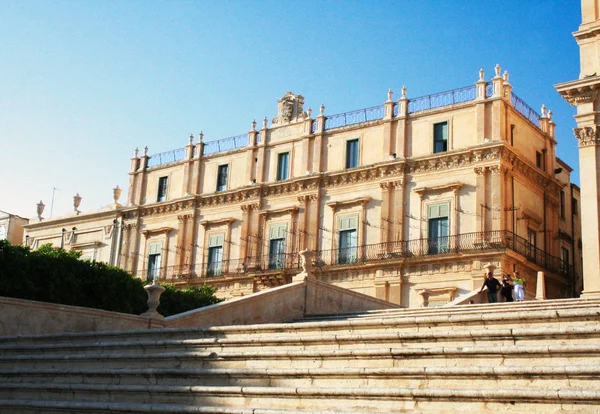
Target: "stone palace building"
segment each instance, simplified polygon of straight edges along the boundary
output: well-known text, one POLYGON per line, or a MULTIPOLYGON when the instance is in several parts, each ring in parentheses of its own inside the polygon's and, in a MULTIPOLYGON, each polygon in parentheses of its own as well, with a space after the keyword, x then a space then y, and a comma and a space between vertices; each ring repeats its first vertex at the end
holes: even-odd
POLYGON ((471 86, 409 100, 405 87, 397 101, 390 90, 383 105, 329 116, 322 104, 316 116, 304 106, 304 97, 288 92, 278 101, 277 116, 252 127, 247 134, 210 142, 191 136, 185 148, 154 155, 136 151, 131 163, 129 192, 124 206, 118 204, 120 190, 115 188, 114 203, 103 211, 48 220, 39 217, 26 226, 26 242, 34 248, 45 243, 83 251, 83 257, 115 264, 141 278, 156 279, 179 285, 211 283, 222 297, 235 297, 288 283, 299 270, 299 252, 306 249, 317 252, 314 264, 318 279, 408 307, 439 306, 481 287, 484 263, 496 264, 496 276, 518 269, 527 279, 527 298, 535 296, 537 271, 545 272, 546 295, 550 298, 577 296, 582 289, 579 188, 570 183, 571 168, 557 157, 552 113, 543 107, 540 115, 513 93, 508 74, 496 66, 492 80, 486 80, 482 69, 477 82, 471 86))

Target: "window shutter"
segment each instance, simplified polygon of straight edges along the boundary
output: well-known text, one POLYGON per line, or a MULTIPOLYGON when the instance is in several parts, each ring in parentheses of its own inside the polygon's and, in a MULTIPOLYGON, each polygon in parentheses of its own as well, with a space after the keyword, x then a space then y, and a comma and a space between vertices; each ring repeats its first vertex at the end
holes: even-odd
POLYGON ((209 247, 218 247, 223 245, 224 241, 224 235, 222 234, 216 234, 209 236, 209 247))
POLYGON ((440 204, 428 205, 428 218, 430 219, 441 218, 445 218, 449 217, 449 203, 444 203, 440 204))
POLYGON ((286 238, 287 228, 287 224, 274 224, 270 226, 269 238, 270 240, 277 239, 284 239, 286 238))
POLYGON ((162 242, 154 242, 149 244, 149 254, 161 254, 162 250, 162 242))
POLYGON ((358 226, 358 216, 356 215, 354 216, 350 216, 340 217, 338 223, 338 230, 341 231, 356 229, 358 226))

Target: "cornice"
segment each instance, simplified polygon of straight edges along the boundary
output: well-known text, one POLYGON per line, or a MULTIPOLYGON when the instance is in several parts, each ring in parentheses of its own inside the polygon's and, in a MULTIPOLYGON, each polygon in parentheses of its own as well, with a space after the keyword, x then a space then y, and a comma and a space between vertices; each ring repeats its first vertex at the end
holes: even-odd
POLYGON ((210 227, 208 226, 222 225, 224 224, 231 225, 236 219, 232 217, 228 218, 224 218, 212 220, 206 220, 200 221, 200 224, 205 228, 210 227))
POLYGON ((263 215, 267 217, 269 216, 276 215, 290 214, 293 215, 297 214, 299 207, 297 206, 291 206, 273 210, 264 210, 258 211, 258 215, 263 215))
POLYGON ((173 230, 173 228, 171 227, 159 227, 161 228, 151 229, 147 229, 141 230, 141 233, 147 238, 152 235, 155 234, 163 234, 167 235, 169 232, 173 230))
POLYGON ((23 228, 27 230, 34 230, 43 227, 61 226, 66 224, 71 225, 82 222, 93 221, 103 217, 109 218, 113 217, 117 219, 123 214, 123 210, 119 208, 112 210, 105 210, 77 215, 75 214, 54 219, 46 219, 24 225, 23 228))
POLYGON ((372 198, 368 196, 364 197, 361 197, 348 200, 335 201, 326 203, 326 205, 330 207, 331 209, 335 211, 339 208, 356 204, 360 204, 364 205, 369 202, 372 198))
POLYGON ((464 184, 461 182, 453 182, 451 183, 428 187, 421 187, 411 190, 416 193, 421 197, 425 195, 430 192, 443 191, 451 190, 455 192, 459 190, 464 184))
POLYGON ((586 103, 594 101, 597 98, 600 87, 600 76, 592 76, 592 77, 580 79, 559 84, 554 85, 555 88, 560 95, 568 102, 572 105, 575 106, 582 103, 586 103))

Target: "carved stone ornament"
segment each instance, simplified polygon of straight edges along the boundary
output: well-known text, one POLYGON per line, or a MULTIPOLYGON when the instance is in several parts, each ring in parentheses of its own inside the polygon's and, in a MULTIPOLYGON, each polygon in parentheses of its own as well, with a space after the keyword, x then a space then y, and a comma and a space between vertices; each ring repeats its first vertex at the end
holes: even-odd
POLYGON ((278 101, 278 117, 273 118, 272 122, 274 125, 287 123, 300 121, 308 117, 308 116, 303 110, 304 99, 302 95, 296 95, 289 91, 278 101))
POLYGON ((576 137, 579 141, 579 147, 581 147, 600 144, 600 139, 598 135, 599 131, 597 125, 585 127, 579 128, 574 128, 574 133, 576 137))

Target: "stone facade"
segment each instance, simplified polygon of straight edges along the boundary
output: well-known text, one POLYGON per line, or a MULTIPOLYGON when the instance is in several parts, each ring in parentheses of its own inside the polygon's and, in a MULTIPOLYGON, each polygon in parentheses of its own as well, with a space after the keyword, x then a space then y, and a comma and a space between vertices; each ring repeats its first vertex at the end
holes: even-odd
POLYGON ((20 244, 23 242, 24 232, 24 228, 23 226, 27 224, 29 220, 25 218, 12 214, 0 210, 0 240, 8 240, 12 244, 20 244))
POLYGON ((580 173, 581 177, 581 220, 585 222, 582 232, 584 286, 584 295, 600 298, 600 140, 599 136, 600 126, 600 116, 597 109, 600 104, 600 97, 598 93, 600 86, 600 56, 597 51, 600 44, 600 0, 582 0, 582 23, 577 31, 573 33, 580 49, 580 72, 579 79, 561 84, 555 85, 556 89, 568 102, 577 107, 575 118, 577 125, 574 132, 579 144, 580 173))
MULTIPOLYGON (((496 67, 493 79, 486 80, 482 69, 474 86, 409 100, 405 87, 397 101, 390 90, 383 105, 328 117, 323 104, 314 118, 311 108, 304 109, 304 97, 288 92, 278 102, 278 113, 269 127, 266 117, 259 128, 254 121, 248 134, 206 143, 202 133, 181 149, 154 155, 136 151, 131 164, 127 205, 106 216, 107 223, 117 219, 118 247, 112 251, 113 262, 141 278, 159 278, 179 285, 210 283, 218 287, 220 297, 237 297, 290 282, 299 271, 299 251, 316 250, 314 265, 317 279, 408 307, 439 306, 480 287, 485 263, 495 263, 498 272, 509 273, 516 267, 529 279, 527 297, 534 298, 537 271, 546 271, 548 298, 574 295, 576 252, 558 236, 573 229, 560 219, 561 191, 569 187, 571 169, 556 158, 553 115, 543 107, 541 116, 513 94, 508 75, 496 67), (570 262, 561 261, 562 247, 569 249, 570 262)), ((29 228, 31 238, 39 239, 42 230, 52 225, 54 219, 29 228)), ((70 228, 69 218, 53 229, 70 228)))

